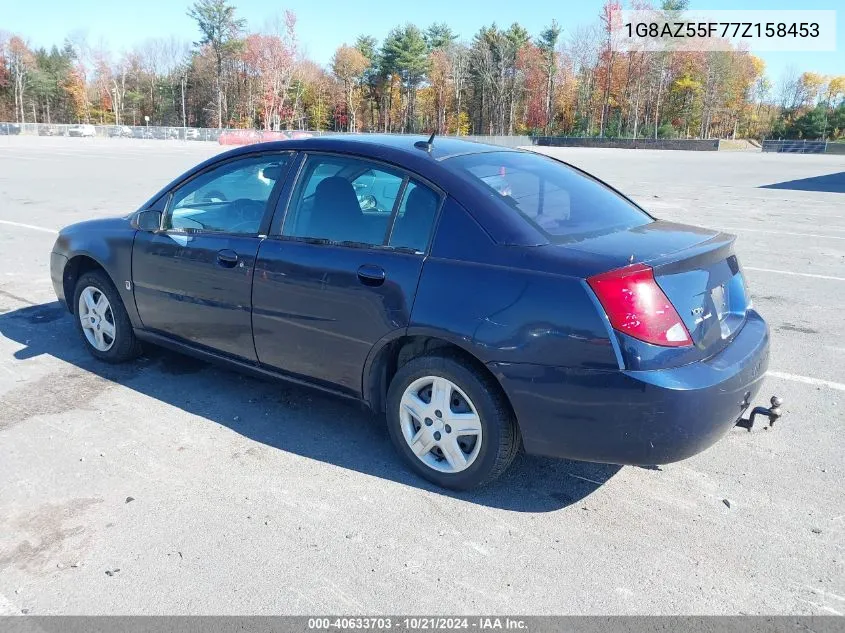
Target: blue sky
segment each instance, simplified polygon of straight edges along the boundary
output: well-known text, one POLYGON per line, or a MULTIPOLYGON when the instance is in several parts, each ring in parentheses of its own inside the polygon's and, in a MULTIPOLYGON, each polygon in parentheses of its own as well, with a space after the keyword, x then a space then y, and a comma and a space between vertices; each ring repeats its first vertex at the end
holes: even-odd
MULTIPOLYGON (((352 43, 357 35, 367 33, 381 40, 394 25, 410 22, 423 27, 435 21, 446 21, 465 39, 469 40, 480 26, 494 22, 505 26, 517 20, 534 35, 554 18, 564 27, 564 38, 570 28, 597 20, 602 0, 570 0, 566 2, 547 0, 369 0, 362 2, 331 0, 232 0, 240 16, 246 18, 251 29, 260 29, 274 13, 289 9, 297 13, 299 38, 303 48, 312 59, 324 65, 328 62, 336 46, 343 42, 352 43)), ((86 30, 89 43, 98 44, 102 39, 113 52, 128 49, 147 38, 176 36, 189 42, 198 38, 194 22, 184 14, 189 0, 145 0, 134 2, 91 0, 0 0, 0 29, 23 35, 35 46, 60 43, 70 31, 86 30)), ((757 53, 767 62, 767 73, 776 83, 787 67, 827 74, 845 74, 845 4, 840 0, 775 0, 742 2, 734 0, 692 0, 691 9, 837 9, 837 51, 830 53, 757 53)))

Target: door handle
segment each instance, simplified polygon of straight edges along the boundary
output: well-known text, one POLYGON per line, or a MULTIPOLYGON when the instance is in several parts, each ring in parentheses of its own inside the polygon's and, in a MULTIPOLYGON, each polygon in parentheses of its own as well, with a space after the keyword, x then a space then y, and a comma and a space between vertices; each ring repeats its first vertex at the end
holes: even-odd
POLYGON ((384 283, 386 276, 384 269, 376 265, 366 264, 358 267, 357 275, 361 283, 368 286, 379 286, 384 283))
POLYGON ((230 249, 224 249, 217 252, 217 261, 218 265, 228 268, 232 268, 236 266, 238 262, 238 256, 236 252, 230 249))

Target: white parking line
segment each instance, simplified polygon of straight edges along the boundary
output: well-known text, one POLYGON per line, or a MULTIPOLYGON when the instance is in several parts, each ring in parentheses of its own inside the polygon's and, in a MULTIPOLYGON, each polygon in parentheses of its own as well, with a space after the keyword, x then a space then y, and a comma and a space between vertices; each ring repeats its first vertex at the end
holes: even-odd
POLYGON ((773 371, 768 371, 767 374, 773 377, 816 386, 823 386, 840 391, 845 391, 845 384, 836 382, 783 372, 773 371))
POLYGON ((812 234, 797 232, 750 228, 738 227, 720 227, 724 230, 730 231, 753 232, 785 235, 810 237, 828 239, 845 240, 845 236, 837 236, 817 234, 812 234))
POLYGON ((747 266, 743 266, 743 269, 755 271, 806 277, 841 281, 845 281, 845 277, 839 277, 835 276, 805 273, 772 269, 747 266))
MULTIPOLYGON (((786 215, 805 216, 823 216, 827 219, 845 219, 844 215, 834 215, 828 212, 795 211, 783 209, 771 209, 755 208, 752 212, 762 214, 768 219, 778 219, 778 216, 786 215)), ((701 214, 702 210, 698 207, 689 205, 682 205, 670 203, 659 203, 651 200, 646 195, 642 199, 641 206, 645 206, 646 208, 650 205, 660 208, 671 209, 686 212, 701 214)), ((738 212, 745 213, 748 209, 741 207, 726 207, 709 209, 705 212, 711 214, 724 212, 736 217, 738 212)), ((641 202, 636 197, 634 201, 641 202)), ((758 198, 756 200, 766 200, 758 198)))
POLYGON ((0 224, 8 225, 23 228, 55 234, 59 232, 57 230, 28 224, 5 220, 0 220, 0 224))

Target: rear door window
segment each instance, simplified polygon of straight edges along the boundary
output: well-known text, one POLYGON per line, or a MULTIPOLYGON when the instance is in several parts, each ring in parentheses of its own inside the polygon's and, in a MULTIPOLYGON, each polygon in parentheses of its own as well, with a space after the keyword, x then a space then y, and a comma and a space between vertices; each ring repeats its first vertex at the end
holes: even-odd
POLYGON ((552 241, 564 241, 581 235, 633 228, 653 221, 650 216, 608 187, 560 162, 538 154, 526 152, 490 152, 459 156, 445 160, 445 165, 456 170, 467 179, 481 183, 494 194, 493 199, 504 212, 515 211, 546 235, 552 241))
POLYGON ((389 242, 389 246, 407 248, 419 252, 424 252, 427 248, 440 202, 440 196, 428 187, 412 179, 408 182, 403 199, 399 207, 389 242))
POLYGON ((302 174, 293 193, 282 231, 283 236, 325 240, 332 242, 350 242, 366 245, 384 245, 393 212, 405 175, 381 165, 360 159, 334 156, 311 155, 307 158, 302 174))

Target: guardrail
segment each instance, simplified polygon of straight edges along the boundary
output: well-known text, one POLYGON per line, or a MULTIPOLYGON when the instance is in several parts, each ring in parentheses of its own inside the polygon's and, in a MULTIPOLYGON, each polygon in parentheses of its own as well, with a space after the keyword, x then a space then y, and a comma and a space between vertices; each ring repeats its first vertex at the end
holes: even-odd
POLYGON ((762 144, 762 152, 816 154, 821 154, 826 152, 829 144, 825 141, 795 140, 764 140, 762 144))
MULTIPOLYGON (((277 140, 293 139, 327 135, 349 134, 345 132, 306 130, 286 130, 274 131, 226 128, 222 129, 172 126, 147 126, 23 123, 0 122, 0 135, 12 135, 113 138, 125 138, 171 140, 204 141, 218 142, 225 145, 238 145, 277 140)), ((503 136, 470 135, 458 137, 465 140, 511 147, 529 146, 533 143, 532 138, 525 135, 503 136)))
POLYGON ((535 144, 539 146, 582 147, 622 148, 635 149, 688 150, 696 151, 717 151, 719 147, 719 139, 655 139, 639 138, 635 139, 596 137, 578 137, 540 136, 535 139, 535 144))
POLYGON ((267 131, 256 130, 203 128, 170 126, 138 126, 116 125, 68 124, 22 123, 0 122, 0 135, 16 135, 69 137, 124 138, 169 140, 206 141, 218 142, 223 136, 223 144, 241 144, 236 142, 226 143, 227 137, 233 141, 258 142, 262 140, 281 140, 306 136, 317 136, 327 134, 336 134, 334 132, 303 130, 267 131))

